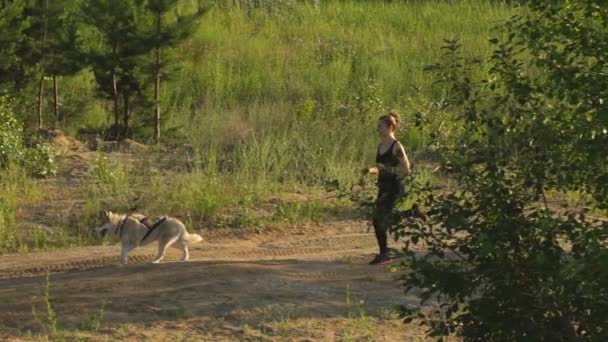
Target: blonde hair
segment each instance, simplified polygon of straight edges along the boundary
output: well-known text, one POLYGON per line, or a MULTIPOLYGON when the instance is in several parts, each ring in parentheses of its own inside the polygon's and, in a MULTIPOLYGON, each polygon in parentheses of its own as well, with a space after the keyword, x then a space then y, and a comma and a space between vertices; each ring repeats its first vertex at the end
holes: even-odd
POLYGON ((398 112, 392 109, 389 113, 384 115, 379 118, 379 120, 383 122, 388 126, 392 126, 395 131, 398 127, 400 120, 400 116, 398 112))

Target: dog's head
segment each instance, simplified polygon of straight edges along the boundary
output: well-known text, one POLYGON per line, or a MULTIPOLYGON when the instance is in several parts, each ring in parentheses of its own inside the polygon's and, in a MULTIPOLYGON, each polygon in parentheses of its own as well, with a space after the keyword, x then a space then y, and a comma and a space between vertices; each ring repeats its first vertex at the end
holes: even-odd
POLYGON ((103 223, 99 226, 94 228, 95 232, 103 238, 107 236, 113 229, 115 229, 121 216, 115 214, 110 211, 104 211, 103 215, 103 223))

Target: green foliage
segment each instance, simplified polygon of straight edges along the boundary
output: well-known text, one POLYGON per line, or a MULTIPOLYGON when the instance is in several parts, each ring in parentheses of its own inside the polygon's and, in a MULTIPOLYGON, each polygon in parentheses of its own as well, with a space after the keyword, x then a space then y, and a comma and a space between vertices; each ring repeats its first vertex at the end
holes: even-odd
POLYGON ((491 68, 483 81, 476 81, 456 41, 447 42, 443 61, 430 69, 444 85, 441 100, 452 114, 454 128, 449 139, 440 139, 435 130, 429 132, 430 143, 437 151, 442 167, 457 184, 457 188, 438 193, 429 185, 418 186, 408 194, 420 197, 428 208, 429 221, 408 221, 396 222, 394 229, 406 240, 407 270, 401 278, 406 289, 422 288, 422 302, 438 301, 438 308, 429 313, 409 308, 402 308, 407 321, 419 316, 428 325, 432 336, 458 335, 470 341, 528 340, 533 341, 599 341, 607 339, 608 303, 608 222, 587 217, 589 209, 606 209, 608 170, 606 156, 608 118, 605 114, 606 80, 602 75, 608 55, 606 32, 608 9, 593 0, 561 3, 531 2, 523 15, 514 17, 498 29, 498 38, 491 40, 496 49, 488 62, 491 68), (546 191, 569 191, 586 191, 596 202, 582 208, 554 208, 545 197, 546 191), (421 256, 410 247, 422 244, 429 251, 421 256))
MULTIPOLYGON (((43 295, 45 307, 44 317, 40 317, 35 306, 32 306, 32 314, 36 322, 39 326, 43 334, 52 341, 64 341, 71 340, 68 336, 67 331, 60 326, 56 311, 54 305, 54 300, 51 296, 51 285, 50 276, 47 272, 45 279, 44 293, 43 295)), ((96 332, 101 326, 105 311, 106 302, 103 300, 100 305, 99 309, 91 315, 89 319, 81 322, 79 328, 84 331, 96 332)))
POLYGON ((145 93, 144 64, 143 55, 152 48, 146 45, 146 35, 138 16, 144 9, 144 4, 139 1, 116 1, 96 0, 84 2, 81 7, 81 11, 84 18, 85 27, 89 30, 91 39, 97 39, 97 43, 87 45, 84 53, 89 64, 93 70, 101 97, 112 99, 114 103, 114 135, 124 136, 128 131, 133 107, 147 106, 147 97, 145 93), (122 126, 118 126, 122 117, 122 126), (116 131, 122 127, 122 132, 116 131))
POLYGON ((195 25, 200 18, 208 9, 200 4, 192 14, 184 14, 176 11, 181 0, 148 0, 145 7, 149 16, 146 29, 148 36, 148 43, 157 48, 174 47, 192 35, 197 26, 195 25))
POLYGON ((159 143, 161 126, 161 98, 160 94, 161 76, 164 80, 168 76, 167 67, 167 52, 165 48, 170 47, 174 47, 179 43, 191 36, 196 28, 195 24, 205 11, 199 2, 196 13, 188 15, 179 15, 169 23, 167 16, 168 12, 173 12, 180 2, 179 0, 148 0, 146 8, 153 15, 149 44, 155 48, 154 52, 155 56, 154 61, 150 63, 153 72, 155 83, 154 91, 155 97, 154 136, 155 141, 159 143))
POLYGON ((279 221, 279 222, 298 223, 310 221, 318 223, 323 216, 324 210, 323 204, 318 201, 308 201, 303 203, 297 202, 290 202, 278 204, 273 214, 273 219, 279 221))
POLYGON ((285 10, 294 9, 296 2, 295 0, 234 0, 224 1, 218 0, 220 1, 215 1, 217 6, 227 8, 234 8, 259 9, 268 11, 274 13, 280 13, 280 11, 285 10))
MULTIPOLYGON (((39 190, 23 168, 18 165, 0 171, 0 201, 0 253, 5 253, 11 251, 18 251, 28 248, 23 242, 23 236, 17 236, 17 230, 18 226, 16 224, 17 220, 18 208, 24 205, 30 204, 40 199, 41 195, 39 190)), ((34 231, 34 235, 40 234, 40 231, 34 231)), ((43 244, 43 240, 37 240, 43 244)))
MULTIPOLYGON (((1 15, 6 15, 5 46, 2 53, 11 66, 2 76, 16 82, 24 79, 29 87, 19 94, 23 107, 18 110, 29 118, 36 90, 30 80, 42 71, 47 75, 72 75, 85 65, 91 66, 77 75, 59 78, 59 120, 64 131, 74 131, 85 125, 107 128, 108 120, 101 120, 113 107, 105 101, 117 96, 119 118, 114 117, 115 129, 109 133, 124 133, 125 118, 136 137, 148 137, 152 131, 151 98, 155 75, 160 73, 163 84, 160 96, 163 129, 177 128, 191 135, 191 118, 210 111, 234 110, 256 104, 269 110, 280 107, 293 108, 309 99, 315 103, 315 117, 326 118, 345 108, 357 109, 365 106, 367 85, 373 81, 381 93, 380 99, 385 107, 401 108, 404 95, 411 93, 411 86, 428 83, 418 67, 429 62, 435 56, 433 41, 453 30, 466 38, 476 50, 489 51, 485 40, 485 28, 511 11, 511 7, 491 2, 480 1, 458 3, 392 2, 377 6, 374 2, 294 1, 181 1, 174 0, 126 1, 97 0, 93 1, 19 1, 10 1, 1 15), (113 91, 112 73, 117 77, 117 95, 113 91), (163 48, 159 64, 154 49, 163 48), (16 76, 17 68, 30 77, 16 76), (157 29, 158 12, 161 19, 161 30, 157 29), (29 19, 23 21, 24 10, 29 19)), ((37 77, 43 87, 44 98, 50 98, 46 80, 37 77)))
POLYGON ((368 83, 362 85, 358 91, 358 94, 352 99, 353 105, 345 105, 338 110, 338 116, 346 121, 359 121, 363 124, 373 127, 374 122, 378 119, 380 113, 384 113, 386 110, 384 103, 384 95, 382 89, 375 81, 372 80, 368 83))
POLYGON ((3 1, 0 5, 0 32, 3 32, 0 36, 0 46, 4 47, 0 53, 0 87, 1 95, 15 88, 20 89, 24 83, 25 70, 19 53, 24 43, 25 39, 24 31, 29 27, 29 20, 23 18, 23 14, 25 2, 24 0, 19 0, 15 1, 3 1))
POLYGON ((48 1, 44 0, 28 0, 24 8, 23 16, 29 19, 29 26, 24 30, 25 40, 20 50, 22 60, 31 65, 36 65, 43 74, 47 72, 61 74, 63 69, 70 69, 66 74, 77 71, 79 63, 76 42, 76 29, 73 18, 68 17, 75 1, 61 0, 48 1))
POLYGON ((24 166, 30 175, 38 177, 46 177, 56 175, 57 170, 54 153, 49 144, 42 142, 38 142, 33 146, 25 150, 24 166))
POLYGON ((53 306, 52 298, 50 292, 50 277, 47 273, 45 280, 44 298, 45 306, 45 318, 43 319, 39 317, 37 312, 35 306, 32 306, 32 313, 36 321, 39 325, 44 334, 53 340, 63 340, 63 336, 57 332, 59 332, 58 327, 57 316, 53 306))
MULTIPOLYGON (((135 181, 132 168, 125 164, 115 165, 110 164, 108 157, 105 153, 99 153, 97 157, 91 173, 91 183, 90 191, 92 194, 85 211, 85 215, 88 214, 84 221, 95 224, 96 215, 102 208, 103 201, 110 199, 111 209, 115 211, 123 211, 130 207, 133 196, 132 186, 135 181)), ((79 233, 86 232, 87 227, 79 227, 79 233)))
POLYGON ((24 157, 23 136, 23 130, 22 126, 13 113, 13 108, 10 100, 5 97, 0 97, 0 169, 6 168, 15 163, 20 161, 24 157))
POLYGON ((15 217, 15 209, 12 203, 10 203, 6 198, 0 198, 0 252, 4 252, 8 250, 14 250, 18 246, 18 242, 16 238, 16 231, 14 223, 15 217))
POLYGON ((105 311, 106 302, 102 301, 98 310, 92 314, 88 321, 82 323, 81 330, 89 331, 93 332, 97 332, 101 326, 103 322, 105 311))
POLYGON ((7 97, 0 97, 0 170, 5 169, 11 166, 20 165, 25 167, 31 175, 41 177, 50 176, 56 174, 56 169, 53 152, 47 143, 38 142, 31 148, 25 148, 23 141, 23 130, 22 126, 15 116, 13 110, 12 102, 7 97))
MULTIPOLYGON (((434 60, 440 37, 457 32, 472 50, 488 55, 490 51, 486 38, 489 25, 515 11, 510 6, 487 1, 447 2, 388 2, 378 6, 374 1, 221 1, 211 8, 199 5, 215 1, 50 1, 48 13, 63 13, 49 21, 44 65, 48 72, 57 64, 56 74, 68 74, 71 61, 79 59, 88 66, 75 75, 58 79, 62 130, 72 133, 84 128, 95 129, 107 137, 123 136, 127 124, 130 136, 143 140, 151 136, 155 126, 152 96, 155 75, 160 72, 160 107, 163 136, 181 144, 185 137, 206 158, 229 158, 234 171, 246 173, 250 179, 301 180, 307 183, 318 182, 326 177, 347 179, 362 159, 372 160, 367 145, 374 143, 370 123, 388 108, 402 109, 404 125, 415 121, 414 114, 420 112, 433 122, 442 105, 419 100, 428 94, 419 92, 432 81, 422 73, 421 66, 434 60), (280 159, 281 164, 268 173, 268 167, 258 167, 251 171, 238 167, 252 163, 245 148, 232 153, 233 149, 254 135, 261 150, 277 144, 284 152, 280 157, 266 152, 265 165, 280 159), (334 135, 337 128, 347 133, 348 139, 334 135), (156 13, 161 13, 161 31, 157 30, 156 13), (156 47, 163 48, 159 64, 156 59, 156 47), (288 152, 292 142, 297 153, 288 152), (50 30, 61 23, 61 31, 50 30), (113 73, 117 83, 114 94, 113 73)), ((17 96, 21 101, 17 114, 32 113, 34 84, 17 96)), ((407 129, 403 130, 406 145, 418 149, 424 136, 407 129)), ((220 163, 211 162, 205 165, 220 172, 220 163)), ((40 27, 42 16, 36 16, 31 24, 40 27)), ((43 6, 45 2, 31 1, 27 7, 43 6)), ((28 29, 30 39, 37 37, 38 30, 28 29)), ((29 65, 29 74, 36 73, 36 67, 29 65)), ((28 126, 31 114, 26 114, 24 120, 28 126)), ((444 123, 444 132, 451 125, 444 123)))
POLYGON ((108 158, 106 154, 102 153, 98 153, 95 164, 92 171, 93 171, 94 179, 105 185, 109 185, 114 191, 119 186, 125 184, 120 184, 119 180, 120 176, 114 171, 112 169, 108 163, 108 158))

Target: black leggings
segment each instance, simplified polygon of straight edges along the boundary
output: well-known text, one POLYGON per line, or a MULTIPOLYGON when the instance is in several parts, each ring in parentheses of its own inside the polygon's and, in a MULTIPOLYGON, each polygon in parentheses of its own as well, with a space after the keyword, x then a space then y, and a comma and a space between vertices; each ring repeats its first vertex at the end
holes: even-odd
POLYGON ((378 242, 380 254, 386 253, 388 252, 387 239, 388 231, 393 215, 393 211, 396 205, 403 194, 404 191, 403 186, 400 182, 395 182, 392 184, 381 184, 378 195, 372 221, 376 237, 378 242))

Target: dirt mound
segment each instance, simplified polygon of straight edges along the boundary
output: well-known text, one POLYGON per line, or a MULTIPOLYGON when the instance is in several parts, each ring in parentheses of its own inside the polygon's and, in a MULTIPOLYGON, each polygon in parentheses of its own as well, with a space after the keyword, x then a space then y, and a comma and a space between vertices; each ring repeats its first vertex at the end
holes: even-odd
POLYGON ((93 158, 89 157, 84 157, 85 154, 77 154, 75 153, 71 154, 67 154, 56 157, 59 165, 58 171, 58 175, 68 178, 84 178, 89 171, 90 167, 94 162, 93 158))
POLYGON ((118 146, 119 144, 119 149, 124 152, 135 153, 146 152, 149 148, 150 147, 146 145, 135 141, 130 139, 124 139, 120 141, 119 140, 118 146))
POLYGON ((111 152, 134 153, 143 153, 148 151, 150 147, 149 146, 135 141, 131 139, 123 139, 119 141, 105 141, 97 143, 97 149, 106 152, 111 152))
POLYGON ((80 152, 84 152, 89 151, 85 144, 71 137, 65 135, 64 132, 58 129, 48 129, 40 132, 41 137, 47 141, 56 151, 63 152, 67 151, 80 152))

